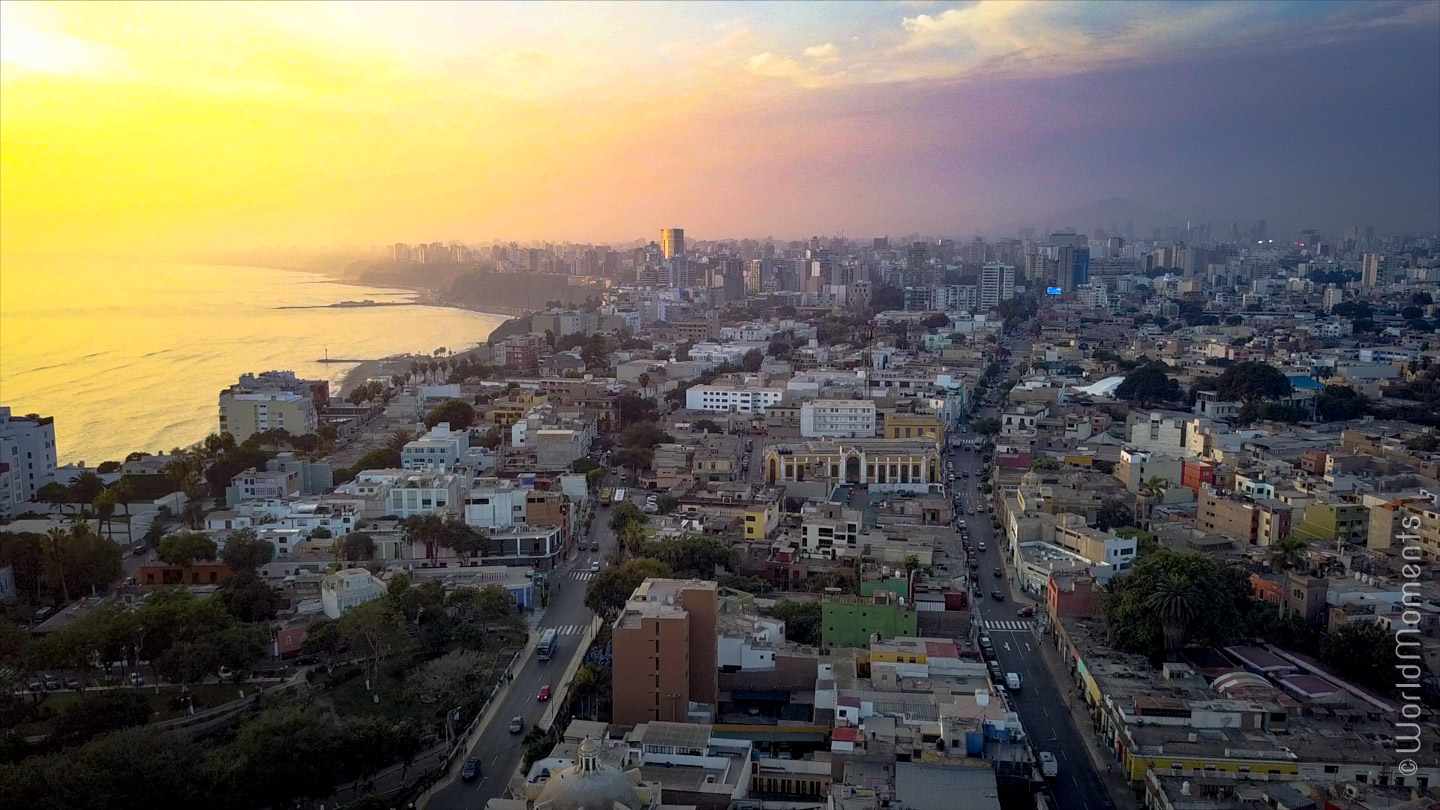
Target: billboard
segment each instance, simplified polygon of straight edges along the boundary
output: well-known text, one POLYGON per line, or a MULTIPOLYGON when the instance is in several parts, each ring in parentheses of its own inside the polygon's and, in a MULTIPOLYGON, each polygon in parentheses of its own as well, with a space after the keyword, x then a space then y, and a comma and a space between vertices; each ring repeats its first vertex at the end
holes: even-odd
POLYGON ((1062 295, 1062 287, 1051 287, 1047 287, 1047 295, 1062 295))

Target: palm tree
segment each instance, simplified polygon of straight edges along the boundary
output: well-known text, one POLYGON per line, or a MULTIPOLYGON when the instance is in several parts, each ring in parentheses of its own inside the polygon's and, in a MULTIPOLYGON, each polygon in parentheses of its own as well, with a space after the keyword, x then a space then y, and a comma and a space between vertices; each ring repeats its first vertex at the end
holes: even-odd
POLYGON ((638 376, 637 381, 644 392, 648 393, 649 386, 651 379, 648 373, 643 372, 638 376))
POLYGON ((105 489, 105 483, 93 472, 87 471, 81 473, 70 486, 71 494, 83 512, 83 505, 90 503, 105 489))
POLYGON ((133 543, 133 537, 128 506, 136 497, 135 485, 131 479, 123 477, 108 489, 109 493, 113 495, 115 501, 121 506, 125 515, 127 532, 126 533, 127 544, 133 543))
POLYGON ((65 530, 58 528, 52 528, 45 534, 44 546, 54 567, 61 588, 63 599, 67 604, 70 600, 67 581, 65 575, 65 566, 62 552, 71 539, 71 534, 65 530))
POLYGON ((1173 571, 1162 578, 1157 589, 1150 595, 1148 603, 1158 612, 1162 625, 1166 653, 1178 649, 1183 643, 1189 626, 1199 614, 1199 594, 1189 579, 1173 571))
POLYGON ((410 431, 402 428, 394 431, 391 435, 387 443, 388 448, 399 451, 408 443, 413 440, 414 436, 410 431))
POLYGON ((55 482, 51 482, 39 487, 36 492, 36 499, 48 503, 53 507, 60 507, 63 513, 63 507, 69 500, 69 490, 63 485, 55 482))
POLYGON ((1279 571, 1287 571, 1301 567, 1309 543, 1294 534, 1290 534, 1271 545, 1269 558, 1272 565, 1279 571))
POLYGON ((115 495, 107 489, 95 497, 92 504, 95 510, 96 515, 104 530, 107 538, 113 540, 113 524, 112 519, 117 503, 115 495))

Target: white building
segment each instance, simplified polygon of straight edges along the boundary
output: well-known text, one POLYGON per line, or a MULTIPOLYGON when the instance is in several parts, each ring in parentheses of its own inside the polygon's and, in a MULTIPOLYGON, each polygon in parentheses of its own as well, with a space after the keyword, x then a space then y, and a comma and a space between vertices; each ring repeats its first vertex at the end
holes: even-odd
POLYGON ((525 498, 529 488, 518 487, 513 480, 488 478, 476 481, 465 498, 464 521, 467 525, 485 530, 506 529, 524 523, 526 514, 525 498))
POLYGON ((37 490, 54 480, 57 467, 56 445, 53 417, 11 416, 11 408, 0 406, 0 495, 5 495, 7 500, 0 500, 0 516, 9 517, 17 513, 20 505, 34 501, 37 490))
POLYGON ((988 309, 998 306, 1000 302, 1013 298, 1015 294, 1014 283, 1015 268, 1010 265, 992 263, 983 266, 980 279, 979 302, 981 308, 988 309))
POLYGON ((448 422, 440 422, 425 435, 405 444, 402 450, 402 468, 409 470, 449 470, 463 457, 469 448, 468 431, 452 431, 448 422))
POLYGON ((715 412, 731 412, 763 414, 769 406, 779 403, 783 396, 783 389, 775 388, 756 388, 711 385, 697 385, 686 390, 686 408, 692 410, 715 412))
POLYGON ((867 438, 875 436, 876 420, 876 407, 873 400, 863 399, 819 399, 803 402, 800 411, 800 426, 801 436, 807 438, 867 438))
POLYGON ((445 472, 407 471, 395 481, 386 494, 386 513, 402 519, 417 515, 434 515, 458 514, 462 511, 467 483, 463 476, 445 472))
POLYGON ((331 619, 337 619, 352 608, 387 595, 387 587, 385 583, 361 567, 341 570, 325 576, 321 583, 321 599, 324 613, 331 619))

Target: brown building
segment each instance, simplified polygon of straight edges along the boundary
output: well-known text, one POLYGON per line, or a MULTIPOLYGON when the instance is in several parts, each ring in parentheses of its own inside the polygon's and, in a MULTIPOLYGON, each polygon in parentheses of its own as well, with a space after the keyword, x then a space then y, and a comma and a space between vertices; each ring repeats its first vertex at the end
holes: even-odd
POLYGON ((190 585, 203 585, 222 584, 230 578, 233 572, 228 565, 218 562, 200 562, 186 568, 181 566, 158 563, 141 566, 137 573, 139 584, 146 586, 190 585))
POLYGON ((1197 514, 1197 526, 1205 531, 1220 534, 1251 545, 1268 546, 1290 534, 1292 522, 1292 507, 1272 499, 1253 499, 1224 496, 1205 487, 1200 493, 1197 514))
POLYGON ((718 699, 717 642, 717 585, 711 581, 649 578, 637 588, 613 626, 614 682, 622 688, 615 689, 613 718, 616 725, 631 726, 654 720, 686 723, 690 703, 714 704, 718 699))
POLYGON ((1088 617, 1098 616, 1100 612, 1101 599, 1104 589, 1087 570, 1070 572, 1052 573, 1047 583, 1047 601, 1048 611, 1051 617, 1083 616, 1088 617))

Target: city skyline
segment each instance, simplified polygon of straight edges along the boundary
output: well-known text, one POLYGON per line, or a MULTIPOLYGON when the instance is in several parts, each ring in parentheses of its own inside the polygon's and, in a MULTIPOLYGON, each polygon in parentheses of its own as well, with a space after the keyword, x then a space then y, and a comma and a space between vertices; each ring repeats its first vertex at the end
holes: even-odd
POLYGON ((0 200, 8 224, 5 253, 88 252, 168 255, 283 247, 356 247, 441 233, 475 243, 498 239, 598 242, 650 239, 667 223, 681 223, 694 237, 998 233, 1015 222, 1060 229, 1050 215, 1111 198, 1129 198, 1186 221, 1268 220, 1276 233, 1374 222, 1391 232, 1429 232, 1439 223, 1440 7, 1429 3, 1309 4, 1132 4, 668 4, 655 6, 467 5, 95 6, 6 3, 4 9, 0 110, 6 119, 0 200))

